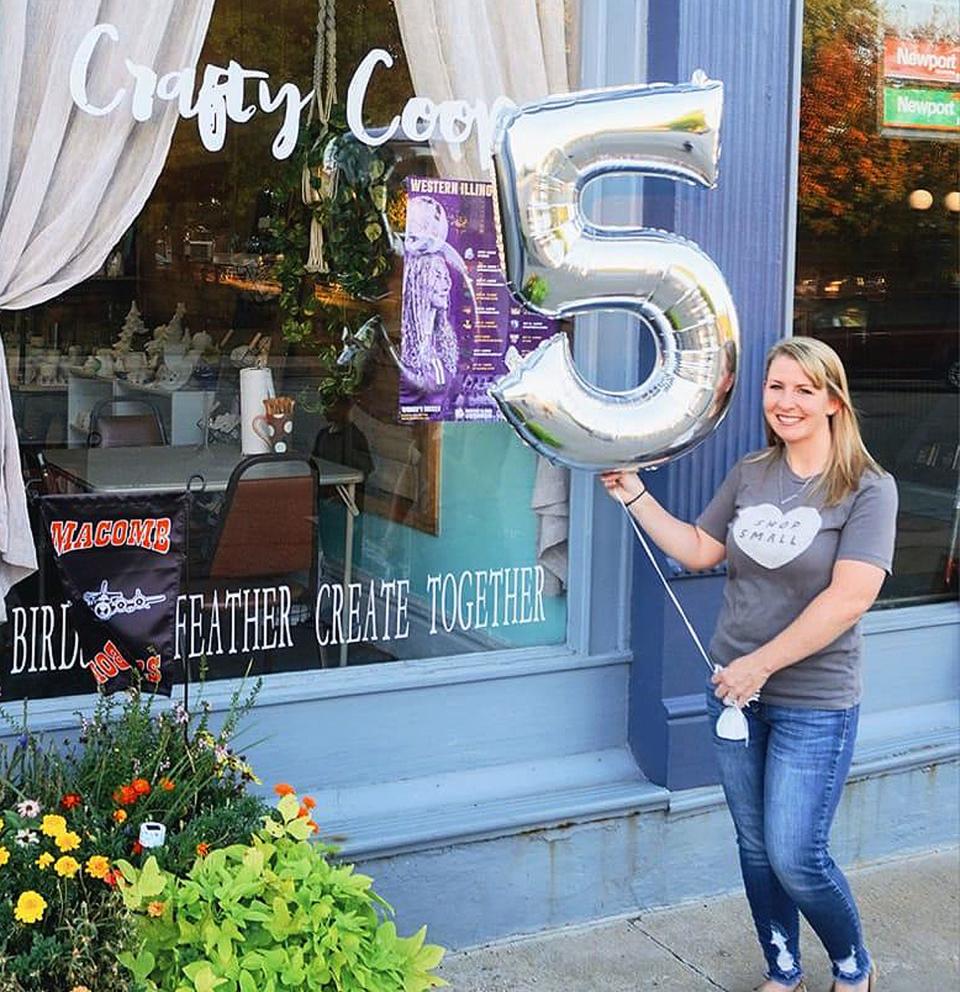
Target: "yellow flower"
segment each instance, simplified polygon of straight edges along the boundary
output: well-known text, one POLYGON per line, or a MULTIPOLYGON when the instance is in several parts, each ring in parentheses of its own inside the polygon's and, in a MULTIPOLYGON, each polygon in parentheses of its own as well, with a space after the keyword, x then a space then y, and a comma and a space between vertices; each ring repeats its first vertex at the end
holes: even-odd
POLYGON ((121 824, 127 820, 128 816, 126 810, 122 809, 117 809, 112 813, 113 818, 116 822, 121 824))
POLYGON ((17 920, 24 923, 32 924, 42 919, 47 904, 44 898, 38 893, 32 890, 28 890, 21 893, 16 904, 14 915, 17 920))
POLYGON ((54 869, 60 877, 72 878, 76 875, 80 868, 80 863, 75 859, 67 854, 57 859, 54 865, 54 869))
POLYGON ((43 818, 40 829, 43 834, 47 836, 56 838, 65 832, 67 828, 67 824, 65 818, 59 815, 51 814, 46 814, 43 818))
POLYGON ((36 860, 36 864, 43 870, 47 868, 55 860, 51 854, 47 852, 43 852, 36 860))
POLYGON ((4 866, 9 862, 10 858, 10 853, 8 849, 4 846, 0 844, 0 867, 4 866))
POLYGON ((55 839, 55 844, 61 851, 66 852, 75 850, 80 846, 81 838, 74 832, 68 831, 58 835, 55 839))
POLYGON ((87 860, 85 868, 86 873, 92 877, 99 879, 104 879, 110 868, 110 864, 108 858, 100 855, 94 855, 87 860))
POLYGON ((147 906, 147 913, 152 917, 162 917, 165 907, 165 902, 158 900, 150 902, 147 906))

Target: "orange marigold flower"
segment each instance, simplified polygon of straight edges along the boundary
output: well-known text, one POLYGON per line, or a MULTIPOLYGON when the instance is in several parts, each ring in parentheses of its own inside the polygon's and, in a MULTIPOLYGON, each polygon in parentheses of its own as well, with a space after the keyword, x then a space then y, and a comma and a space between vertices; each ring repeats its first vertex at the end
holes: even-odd
POLYGON ((279 783, 274 786, 274 791, 277 795, 282 797, 288 795, 292 795, 296 794, 296 790, 290 785, 286 783, 279 783))
POLYGON ((309 810, 305 805, 301 804, 298 810, 297 817, 300 818, 307 818, 309 815, 309 810))
POLYGON ((148 795, 151 791, 151 787, 148 781, 143 778, 137 778, 132 781, 131 786, 137 796, 148 795))
POLYGON ((133 855, 137 855, 141 854, 144 848, 138 839, 132 843, 131 851, 133 855))
POLYGON ((127 820, 128 816, 126 810, 122 809, 118 809, 113 812, 112 816, 114 820, 119 824, 123 823, 127 820))
POLYGON ((302 799, 302 804, 305 808, 309 810, 313 810, 316 806, 316 801, 310 796, 304 796, 302 799))
POLYGON ((307 822, 313 833, 316 834, 319 832, 319 826, 314 820, 310 819, 307 822))
POLYGON ((131 785, 123 785, 114 792, 112 797, 114 802, 121 806, 134 804, 137 800, 138 794, 135 788, 131 785))
POLYGON ((165 777, 160 780, 160 787, 165 791, 173 791, 175 788, 175 784, 169 777, 165 777))
POLYGON ((196 852, 197 856, 202 858, 207 856, 210 851, 210 845, 205 842, 199 842, 196 847, 196 852))
POLYGON ((87 861, 85 867, 85 872, 92 877, 104 880, 110 871, 110 864, 107 857, 100 855, 93 855, 87 861))
POLYGON ((165 908, 165 902, 158 900, 154 900, 147 904, 147 913, 152 917, 158 917, 162 916, 165 908))
POLYGON ((60 800, 60 806, 65 810, 71 810, 82 804, 82 797, 76 793, 66 793, 60 800))

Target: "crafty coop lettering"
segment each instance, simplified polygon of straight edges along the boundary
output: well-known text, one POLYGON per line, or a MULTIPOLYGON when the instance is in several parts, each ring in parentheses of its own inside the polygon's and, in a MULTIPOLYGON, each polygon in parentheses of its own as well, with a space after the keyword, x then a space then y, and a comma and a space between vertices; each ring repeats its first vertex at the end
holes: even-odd
POLYGON ((58 557, 75 551, 95 548, 120 547, 137 547, 164 555, 170 551, 171 518, 167 517, 151 518, 106 520, 81 522, 74 520, 52 521, 50 525, 50 535, 54 550, 58 557))
MULTIPOLYGON (((231 59, 226 68, 212 64, 205 66, 201 86, 193 100, 197 69, 188 66, 168 72, 161 76, 152 68, 126 58, 124 63, 133 82, 130 110, 134 119, 140 122, 149 120, 153 113, 156 99, 167 102, 177 100, 180 117, 197 119, 198 132, 204 147, 213 152, 221 150, 225 143, 228 121, 243 123, 251 119, 258 109, 268 114, 283 108, 283 119, 272 146, 273 155, 278 159, 286 159, 295 148, 299 133, 301 113, 313 97, 313 90, 304 96, 294 83, 283 83, 274 93, 269 86, 269 73, 245 67, 231 59), (257 106, 246 104, 246 82, 257 81, 257 106)), ((94 116, 104 116, 116 110, 126 97, 127 87, 119 87, 105 103, 95 105, 90 98, 89 68, 98 44, 105 38, 120 42, 119 30, 114 24, 102 23, 93 27, 83 38, 73 58, 69 79, 71 97, 79 109, 94 116)))
MULTIPOLYGON (((130 113, 138 123, 152 119, 157 100, 164 102, 176 101, 181 118, 196 118, 199 137, 205 148, 214 153, 224 148, 228 122, 247 123, 259 110, 268 114, 282 109, 282 121, 272 145, 273 156, 282 160, 290 156, 297 144, 302 113, 314 97, 314 90, 304 93, 291 81, 271 90, 269 72, 247 68, 231 58, 226 67, 210 64, 205 67, 196 97, 197 68, 187 66, 160 74, 150 66, 125 58, 124 63, 131 81, 130 113), (256 82, 256 103, 247 103, 247 82, 256 82)), ((380 145, 400 134, 415 143, 439 139, 454 147, 464 143, 474 134, 482 166, 490 166, 492 138, 496 118, 503 108, 515 106, 507 97, 498 97, 490 108, 484 101, 449 100, 438 103, 424 97, 413 97, 385 128, 369 131, 363 121, 364 101, 375 69, 382 64, 389 69, 395 64, 392 56, 384 49, 374 49, 361 61, 348 86, 346 106, 348 126, 356 138, 369 145, 380 145)), ((93 116, 105 116, 117 110, 128 96, 129 86, 120 86, 98 103, 91 96, 90 68, 99 44, 121 43, 118 27, 104 22, 89 29, 74 54, 69 75, 69 90, 76 107, 93 116)))
POLYGON ((503 109, 516 106, 513 101, 503 96, 497 98, 490 108, 482 99, 469 103, 464 100, 448 100, 438 104, 426 97, 414 97, 408 100, 401 114, 394 117, 386 128, 372 132, 367 130, 363 120, 363 106, 374 71, 380 64, 391 69, 395 61, 388 51, 379 48, 370 51, 357 68, 348 87, 346 105, 347 123, 352 133, 361 141, 372 146, 378 146, 394 138, 399 131, 408 139, 415 142, 425 142, 437 138, 448 144, 456 146, 466 142, 474 131, 481 164, 485 169, 491 165, 492 136, 496 120, 503 109))

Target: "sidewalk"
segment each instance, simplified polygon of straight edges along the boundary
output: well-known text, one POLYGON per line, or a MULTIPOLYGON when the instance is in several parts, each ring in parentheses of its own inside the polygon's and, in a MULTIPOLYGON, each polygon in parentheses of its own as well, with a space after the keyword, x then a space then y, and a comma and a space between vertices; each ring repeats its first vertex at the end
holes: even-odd
MULTIPOLYGON (((644 913, 598 925, 579 927, 449 955, 440 971, 456 992, 648 992, 747 992, 760 983, 762 962, 744 897, 734 896, 644 913)), ((960 989, 960 852, 954 848, 868 866, 848 874, 862 913, 868 944, 881 970, 878 992, 955 992, 960 989)), ((832 980, 826 955, 805 922, 801 943, 809 992, 828 992, 832 980)))

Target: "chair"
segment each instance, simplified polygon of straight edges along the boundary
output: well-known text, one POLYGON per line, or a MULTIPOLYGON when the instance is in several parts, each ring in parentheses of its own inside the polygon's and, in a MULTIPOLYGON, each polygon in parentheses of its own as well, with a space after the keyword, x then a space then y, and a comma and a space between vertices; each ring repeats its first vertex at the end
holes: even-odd
MULTIPOLYGON (((209 560, 210 566, 206 577, 208 590, 226 583, 250 586, 263 586, 280 579, 288 579, 294 600, 306 598, 306 605, 312 616, 313 606, 311 600, 317 587, 320 549, 318 529, 319 475, 316 463, 307 455, 289 454, 264 454, 247 457, 234 469, 227 487, 209 560), (286 466, 300 463, 301 473, 247 476, 252 470, 262 466, 286 466)), ((317 644, 321 666, 326 668, 326 655, 322 646, 317 644)))
POLYGON ((123 447, 149 445, 164 445, 168 443, 165 429, 159 411, 149 400, 123 397, 99 401, 92 410, 88 438, 88 447, 123 447), (103 412, 119 404, 146 408, 146 413, 135 414, 125 413, 107 414, 103 412))

